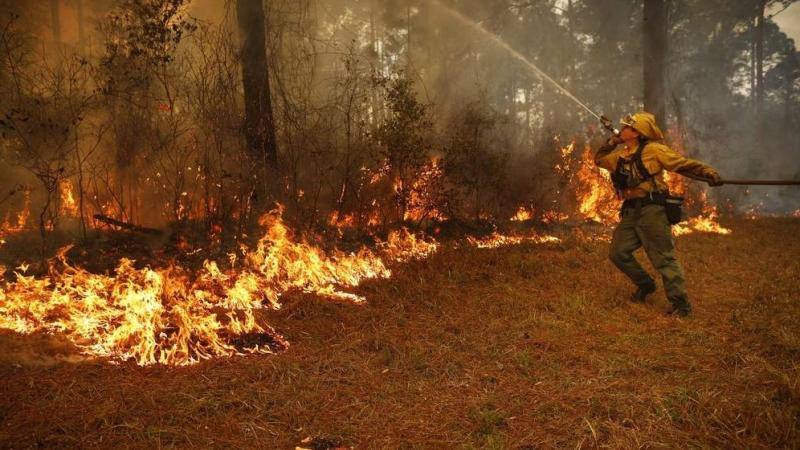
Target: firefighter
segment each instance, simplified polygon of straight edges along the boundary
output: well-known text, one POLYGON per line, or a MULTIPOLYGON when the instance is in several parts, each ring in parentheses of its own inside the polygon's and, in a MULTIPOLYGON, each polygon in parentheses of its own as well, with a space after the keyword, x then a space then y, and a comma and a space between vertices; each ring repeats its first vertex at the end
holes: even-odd
POLYGON ((595 162, 599 167, 609 170, 615 189, 623 200, 620 223, 614 231, 609 256, 611 260, 637 287, 631 298, 632 302, 643 303, 648 295, 656 291, 656 283, 635 258, 633 252, 643 246, 648 258, 661 275, 666 295, 672 306, 667 314, 684 317, 692 311, 687 295, 684 273, 676 257, 671 225, 680 219, 668 218, 668 212, 673 212, 667 202, 672 200, 663 174, 665 170, 694 175, 705 178, 711 186, 720 185, 720 177, 717 171, 703 162, 685 158, 662 143, 664 136, 657 124, 654 115, 646 112, 641 112, 625 117, 622 121, 623 127, 619 134, 609 139, 595 154, 595 162))

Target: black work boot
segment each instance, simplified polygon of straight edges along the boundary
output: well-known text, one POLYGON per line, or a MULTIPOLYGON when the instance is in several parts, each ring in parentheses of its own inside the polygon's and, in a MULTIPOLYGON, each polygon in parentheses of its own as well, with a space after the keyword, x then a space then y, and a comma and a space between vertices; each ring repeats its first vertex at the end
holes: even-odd
POLYGON ((673 297, 675 298, 668 298, 672 305, 670 309, 667 312, 668 315, 679 317, 687 317, 691 312, 691 306, 686 298, 687 297, 673 297))
POLYGON ((656 291, 656 287, 655 283, 651 281, 651 282, 638 286, 636 291, 632 294, 630 300, 635 303, 645 303, 646 297, 656 291))

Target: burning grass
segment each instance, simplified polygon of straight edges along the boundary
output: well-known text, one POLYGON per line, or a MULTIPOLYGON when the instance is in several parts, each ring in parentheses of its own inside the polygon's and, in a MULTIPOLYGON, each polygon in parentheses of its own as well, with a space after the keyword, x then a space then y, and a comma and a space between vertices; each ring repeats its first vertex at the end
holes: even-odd
POLYGON ((280 308, 282 294, 295 290, 359 302, 363 300, 360 296, 340 289, 358 286, 364 279, 388 277, 391 273, 386 264, 390 261, 404 261, 428 256, 436 251, 437 244, 418 239, 407 231, 393 232, 387 241, 379 244, 380 252, 363 248, 351 254, 337 251, 327 253, 301 240, 296 240, 282 221, 282 210, 278 209, 264 216, 261 221, 265 233, 254 249, 242 248, 240 253, 229 254, 230 269, 222 270, 216 261, 205 261, 201 269, 192 273, 179 265, 163 269, 135 268, 132 259, 122 259, 112 275, 96 274, 70 264, 65 256, 69 246, 61 250, 50 266, 50 275, 42 278, 26 275, 27 269, 24 265, 15 270, 15 280, 2 285, 0 292, 0 327, 21 333, 50 332, 61 334, 88 355, 135 361, 141 365, 157 364, 183 365, 214 357, 273 352, 274 347, 285 347, 286 343, 258 316, 263 310, 280 308))
MULTIPOLYGON (((428 257, 437 251, 439 243, 419 239, 406 231, 392 232, 386 242, 379 243, 377 252, 364 247, 350 254, 339 251, 327 252, 294 238, 281 219, 282 210, 277 210, 263 217, 264 236, 254 248, 241 247, 241 251, 228 255, 229 265, 223 270, 215 261, 206 260, 196 272, 175 264, 164 269, 136 268, 132 259, 123 258, 113 274, 97 274, 70 264, 64 256, 68 248, 63 249, 44 278, 27 275, 23 266, 14 270, 14 281, 5 283, 0 292, 0 327, 23 333, 44 331, 61 333, 87 355, 134 361, 141 365, 157 364, 184 365, 215 357, 271 352, 288 344, 262 319, 266 310, 280 308, 282 294, 295 290, 361 303, 364 297, 341 289, 357 287, 365 279, 387 278, 391 273, 386 263, 428 257)), ((562 149, 562 160, 556 169, 566 177, 576 204, 574 215, 584 220, 608 225, 614 222, 619 203, 609 185, 606 173, 593 166, 591 149, 585 149, 579 159, 573 159, 573 144, 562 149)), ((495 248, 526 243, 560 243, 562 238, 545 234, 495 233, 486 237, 467 237, 467 244, 479 248, 495 248)), ((719 225, 715 209, 709 205, 704 194, 692 200, 705 212, 673 228, 676 236, 698 231, 728 235, 730 230, 719 225)), ((14 226, 6 219, 4 230, 17 233, 25 225, 28 198, 14 226)), ((562 223, 571 219, 563 212, 548 211, 540 217, 544 223, 562 223)), ((356 218, 334 214, 329 220, 337 227, 351 226, 356 218)), ((512 218, 512 222, 530 221, 534 213, 522 206, 512 218)), ((70 183, 62 186, 63 206, 74 208, 70 183)), ((677 193, 687 191, 678 179, 670 179, 677 193)), ((438 167, 434 160, 431 173, 438 167)))
MULTIPOLYGON (((429 257, 439 249, 439 243, 420 239, 406 231, 394 232, 374 250, 364 247, 355 252, 325 251, 293 236, 282 220, 282 210, 277 210, 263 217, 264 237, 252 248, 244 247, 228 256, 227 266, 207 259, 196 271, 177 264, 164 268, 136 267, 132 259, 122 258, 113 274, 97 274, 68 262, 65 248, 50 266, 48 277, 33 277, 20 267, 13 270, 13 280, 0 286, 0 327, 23 333, 54 332, 63 334, 87 355, 134 361, 141 365, 157 364, 184 365, 215 357, 270 352, 287 344, 263 319, 266 310, 281 308, 280 296, 293 290, 361 303, 365 298, 349 291, 365 280, 390 276, 389 263, 429 257)), ((570 212, 546 211, 539 217, 543 223, 594 223, 610 225, 616 222, 620 202, 608 181, 608 173, 597 168, 588 146, 576 157, 574 142, 561 150, 561 158, 554 170, 565 178, 566 194, 574 204, 570 212)), ((438 159, 431 160, 411 187, 411 194, 406 220, 445 219, 430 191, 443 176, 438 159)), ((732 232, 718 223, 716 209, 710 205, 704 191, 691 195, 682 177, 668 179, 672 191, 689 196, 689 204, 702 213, 673 228, 676 235, 700 232, 723 234, 732 232)), ((543 233, 495 233, 482 237, 467 237, 467 244, 479 248, 495 248, 526 243, 560 243, 562 238, 543 233)), ((2 227, 4 234, 21 232, 26 225, 30 206, 26 195, 24 209, 14 217, 7 215, 2 227)), ((60 184, 61 210, 67 216, 79 215, 70 181, 60 184)), ((354 215, 332 213, 328 222, 339 230, 365 222, 354 215)), ((529 222, 536 216, 532 208, 519 207, 510 222, 529 222)), ((184 240, 176 246, 186 254, 192 247, 184 240)), ((589 242, 598 236, 581 236, 589 242)), ((402 189, 396 180, 395 189, 402 189)))
POLYGON ((562 240, 556 236, 548 235, 542 235, 535 233, 531 235, 519 235, 517 234, 507 235, 494 232, 486 237, 475 237, 471 236, 467 237, 467 242, 471 245, 477 248, 497 248, 506 246, 517 245, 528 242, 533 243, 558 243, 562 240))
POLYGON ((605 447, 794 448, 799 440, 800 327, 798 323, 800 221, 790 218, 725 221, 735 234, 696 234, 678 237, 678 253, 685 267, 695 316, 685 321, 664 317, 665 301, 661 291, 645 306, 627 303, 628 285, 606 259, 607 244, 568 234, 558 243, 543 245, 531 243, 493 249, 465 246, 443 248, 428 259, 396 268, 392 278, 363 281, 357 292, 369 300, 359 306, 297 291, 283 295, 281 309, 265 311, 271 324, 293 344, 290 349, 277 355, 211 359, 189 367, 114 365, 88 360, 78 363, 57 362, 75 354, 70 345, 44 335, 0 334, 2 442, 6 447, 231 447, 293 448, 308 438, 363 448, 550 448, 605 447))
MULTIPOLYGON (((679 178, 669 180, 671 190, 687 195, 694 217, 672 229, 680 239, 697 316, 683 323, 663 317, 664 300, 644 306, 626 304, 626 283, 605 259, 609 226, 615 222, 619 205, 605 173, 594 167, 588 148, 576 158, 573 145, 564 148, 557 168, 573 206, 541 212, 521 206, 500 231, 447 246, 401 229, 376 245, 351 252, 325 250, 293 235, 276 210, 262 218, 263 238, 220 261, 205 261, 195 269, 176 263, 152 269, 123 258, 113 273, 96 273, 68 261, 64 248, 45 277, 29 275, 24 266, 16 267, 0 291, 0 328, 14 331, 0 335, 0 377, 10 382, 0 410, 9 427, 0 431, 0 441, 11 446, 149 446, 153 445, 250 447, 255 440, 270 448, 319 443, 353 444, 359 447, 492 448, 680 446, 789 447, 798 440, 800 330, 791 318, 800 311, 790 300, 798 295, 797 276, 797 219, 756 219, 723 226, 703 191, 692 193, 679 178), (751 261, 771 261, 770 267, 745 271, 751 261), (558 236, 529 229, 537 220, 558 236), (55 394, 43 398, 33 393, 42 384, 55 394), (292 342, 293 348, 279 355, 264 356, 292 342)), ((412 194, 406 220, 445 219, 430 198, 412 194)), ((379 224, 378 217, 331 214, 328 222, 342 234, 344 228, 379 224)), ((4 217, 3 233, 20 233, 27 225, 28 198, 21 212, 4 217)), ((412 190, 422 192, 441 175, 435 159, 412 190)), ((61 185, 62 214, 78 215, 70 184, 61 185)))

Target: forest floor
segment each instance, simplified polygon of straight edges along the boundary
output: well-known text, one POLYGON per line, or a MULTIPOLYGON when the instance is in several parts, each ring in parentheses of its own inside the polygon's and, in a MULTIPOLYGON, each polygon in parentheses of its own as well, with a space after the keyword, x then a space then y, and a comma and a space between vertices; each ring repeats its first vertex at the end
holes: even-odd
POLYGON ((287 296, 283 309, 269 313, 268 320, 291 343, 287 351, 274 355, 218 359, 187 367, 142 367, 64 356, 69 350, 54 337, 0 333, 0 447, 7 448, 263 448, 267 449, 326 448, 334 443, 356 448, 462 448, 519 449, 568 448, 800 448, 800 218, 722 221, 734 230, 731 235, 695 234, 678 237, 679 256, 685 267, 694 313, 688 320, 666 317, 667 305, 661 290, 642 306, 626 301, 631 288, 606 258, 608 243, 570 238, 558 244, 526 244, 496 249, 446 248, 429 259, 397 267, 391 279, 369 281, 356 290, 368 299, 362 306, 300 294, 287 296))

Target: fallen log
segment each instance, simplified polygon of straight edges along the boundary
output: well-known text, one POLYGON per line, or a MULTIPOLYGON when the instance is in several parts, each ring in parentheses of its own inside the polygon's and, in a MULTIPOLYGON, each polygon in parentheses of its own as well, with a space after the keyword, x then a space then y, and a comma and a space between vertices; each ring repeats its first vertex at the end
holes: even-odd
POLYGON ((114 226, 125 229, 130 231, 137 232, 150 235, 162 235, 163 231, 158 229, 150 228, 124 222, 120 221, 104 215, 100 214, 92 215, 94 219, 105 223, 114 226))

